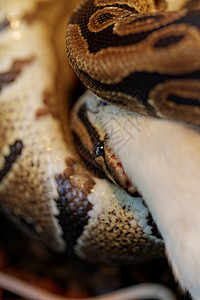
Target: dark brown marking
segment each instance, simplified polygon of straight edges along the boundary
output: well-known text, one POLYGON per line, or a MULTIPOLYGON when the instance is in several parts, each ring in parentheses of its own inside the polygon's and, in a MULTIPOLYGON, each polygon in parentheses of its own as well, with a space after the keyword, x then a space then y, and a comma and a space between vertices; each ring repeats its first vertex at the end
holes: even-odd
POLYGON ((59 211, 58 219, 63 231, 63 237, 67 244, 67 253, 72 255, 73 251, 73 247, 77 239, 81 234, 83 230, 84 225, 86 225, 88 221, 88 211, 92 209, 92 204, 88 201, 88 196, 95 184, 95 183, 91 177, 79 163, 70 158, 66 160, 67 167, 63 173, 56 176, 56 180, 58 185, 57 189, 59 196, 56 200, 57 207, 59 211))
POLYGON ((23 69, 26 65, 31 63, 32 62, 34 58, 32 57, 25 59, 18 59, 14 61, 12 66, 10 70, 9 71, 4 73, 0 73, 0 92, 5 85, 9 84, 14 81, 19 76, 23 69))
POLYGON ((0 170, 0 181, 4 178, 11 168, 13 164, 17 159, 21 153, 23 148, 23 144, 22 141, 18 140, 16 140, 16 142, 12 145, 10 147, 10 153, 9 155, 5 157, 5 161, 3 169, 0 170))
POLYGON ((73 129, 73 136, 76 148, 77 153, 79 154, 82 160, 82 162, 88 166, 88 165, 92 166, 91 156, 91 152, 84 146, 82 141, 78 133, 76 133, 73 129))
POLYGON ((97 131, 92 125, 90 121, 88 120, 87 113, 87 109, 86 104, 83 104, 80 108, 78 112, 78 116, 81 121, 84 125, 87 130, 88 134, 90 137, 92 141, 92 144, 95 145, 98 143, 99 139, 99 135, 97 131))
POLYGON ((58 118, 58 109, 55 104, 55 101, 56 97, 54 93, 46 90, 46 91, 43 92, 43 100, 44 106, 40 107, 42 108, 37 109, 36 114, 35 112, 36 119, 39 119, 49 114, 51 114, 54 118, 58 118))
POLYGON ((192 106, 200 107, 200 100, 196 99, 188 98, 184 97, 186 98, 173 94, 169 94, 169 95, 166 100, 169 101, 173 102, 179 105, 186 105, 190 106, 194 105, 192 106))
POLYGON ((10 25, 10 23, 8 19, 3 20, 5 21, 0 22, 0 31, 2 31, 10 25))
POLYGON ((158 229, 154 221, 153 220, 152 216, 151 215, 149 211, 147 218, 148 219, 147 224, 148 225, 152 227, 151 232, 152 230, 152 235, 156 236, 158 239, 162 239, 162 237, 159 231, 158 230, 158 229))
POLYGON ((169 46, 180 42, 184 37, 184 35, 172 35, 162 38, 160 38, 154 45, 155 48, 162 48, 169 47, 169 46))

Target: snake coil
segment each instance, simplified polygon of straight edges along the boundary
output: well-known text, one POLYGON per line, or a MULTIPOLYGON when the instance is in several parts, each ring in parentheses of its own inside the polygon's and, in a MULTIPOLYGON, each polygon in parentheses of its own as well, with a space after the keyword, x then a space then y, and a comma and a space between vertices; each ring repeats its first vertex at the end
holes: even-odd
MULTIPOLYGON (((105 179, 98 178, 83 166, 72 146, 71 134, 67 125, 63 134, 59 118, 59 114, 66 110, 64 103, 66 87, 71 83, 69 78, 64 78, 66 66, 62 57, 62 50, 56 54, 54 48, 59 49, 58 40, 64 33, 57 24, 65 18, 64 9, 68 9, 68 4, 63 0, 56 4, 52 1, 32 0, 28 2, 24 1, 19 5, 11 1, 2 0, 0 4, 0 32, 1 38, 0 79, 0 188, 1 210, 16 224, 32 238, 40 241, 54 251, 74 252, 81 257, 90 261, 126 262, 152 258, 163 255, 164 243, 151 216, 153 210, 151 204, 146 204, 140 195, 135 192, 137 187, 147 201, 149 196, 133 176, 123 168, 126 163, 118 160, 113 141, 109 139, 109 127, 120 119, 122 123, 129 120, 136 133, 143 132, 144 119, 140 115, 146 116, 147 122, 156 122, 162 119, 179 120, 178 124, 194 124, 195 131, 187 125, 185 131, 191 131, 191 140, 197 136, 200 123, 200 53, 200 11, 183 8, 187 1, 181 0, 176 3, 172 1, 85 0, 76 8, 67 28, 67 51, 71 64, 80 78, 101 100, 89 93, 82 97, 73 110, 71 122, 86 159, 95 157, 95 162, 116 185, 105 179), (106 115, 111 111, 115 117, 110 124, 106 115), (48 12, 52 7, 55 11, 50 23, 48 12), (137 120, 142 120, 138 128, 137 120), (122 186, 128 193, 117 186, 122 186)), ((196 288, 180 279, 182 285, 196 294, 196 288)), ((165 232, 160 224, 159 217, 154 212, 160 233, 165 237, 165 232)), ((65 123, 70 122, 65 114, 65 123)), ((179 279, 179 271, 174 271, 179 279)), ((174 129, 180 126, 171 124, 174 129)))

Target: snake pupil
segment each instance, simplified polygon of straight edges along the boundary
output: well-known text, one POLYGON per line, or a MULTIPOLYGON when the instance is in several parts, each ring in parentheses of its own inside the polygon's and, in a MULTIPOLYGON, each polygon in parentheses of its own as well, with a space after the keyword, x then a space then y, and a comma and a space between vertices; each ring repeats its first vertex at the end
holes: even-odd
POLYGON ((95 157, 104 156, 104 143, 105 142, 102 141, 98 142, 94 150, 94 153, 95 157))

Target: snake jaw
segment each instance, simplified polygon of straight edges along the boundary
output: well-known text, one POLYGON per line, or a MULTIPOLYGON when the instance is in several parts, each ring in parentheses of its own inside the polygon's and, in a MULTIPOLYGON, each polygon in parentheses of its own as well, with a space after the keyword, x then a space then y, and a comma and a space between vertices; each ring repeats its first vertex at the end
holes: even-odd
MULTIPOLYGON (((128 193, 133 194, 137 191, 136 187, 131 184, 130 185, 130 181, 124 171, 121 163, 117 157, 114 153, 109 143, 107 132, 105 128, 106 123, 109 123, 111 119, 116 117, 118 113, 118 109, 109 108, 111 106, 91 93, 86 93, 86 95, 80 98, 81 99, 77 102, 72 111, 71 122, 71 127, 75 134, 78 139, 76 138, 79 144, 77 146, 78 152, 82 158, 86 152, 90 155, 89 160, 93 166, 95 173, 98 168, 104 174, 114 183, 127 191, 128 193), (80 126, 79 125, 81 121, 83 128, 79 131, 80 126), (93 146, 90 144, 93 143, 93 146), (89 135, 91 138, 90 140, 89 135)), ((109 131, 113 131, 111 127, 109 131)), ((88 164, 88 161, 85 163, 88 164)))

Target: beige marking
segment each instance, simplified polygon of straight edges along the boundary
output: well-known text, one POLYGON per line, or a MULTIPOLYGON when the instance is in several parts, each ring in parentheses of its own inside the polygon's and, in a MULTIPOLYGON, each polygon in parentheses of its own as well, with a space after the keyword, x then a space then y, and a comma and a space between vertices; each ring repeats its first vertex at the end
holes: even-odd
POLYGON ((127 10, 119 8, 113 7, 108 7, 104 8, 95 12, 90 18, 88 25, 88 29, 92 32, 98 32, 113 24, 121 17, 127 16, 127 15, 131 13, 127 10), (105 22, 99 22, 99 19, 102 15, 102 21, 105 14, 111 14, 112 16, 113 17, 109 19, 104 21, 105 22))

